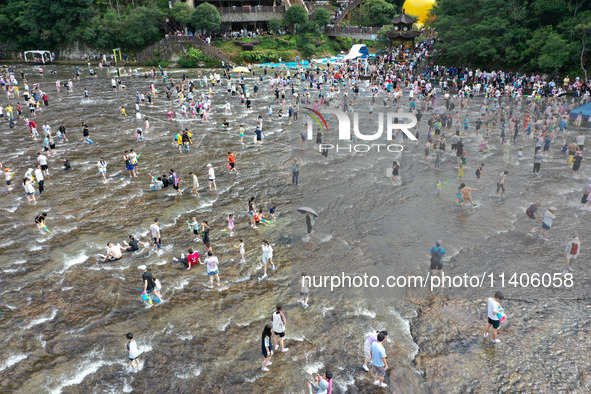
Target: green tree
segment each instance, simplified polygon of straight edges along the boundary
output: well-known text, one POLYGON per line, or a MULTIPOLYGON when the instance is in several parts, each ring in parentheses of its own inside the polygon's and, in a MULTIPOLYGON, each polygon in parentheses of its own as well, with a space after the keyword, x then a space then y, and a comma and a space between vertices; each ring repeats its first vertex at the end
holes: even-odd
POLYGON ((393 17, 395 13, 395 6, 389 3, 384 0, 369 0, 367 3, 369 9, 368 18, 366 24, 369 26, 376 26, 380 27, 386 25, 393 17))
POLYGON ((16 19, 16 21, 27 36, 21 43, 27 45, 36 47, 55 48, 56 46, 74 42, 81 31, 80 27, 88 23, 93 15, 92 1, 86 0, 65 0, 57 2, 42 0, 28 0, 23 11, 16 19))
POLYGON ((206 2, 199 5, 194 11, 191 17, 191 24, 197 28, 205 31, 211 33, 217 31, 221 25, 221 16, 219 12, 216 7, 211 4, 206 2))
POLYGON ((323 26, 327 25, 330 21, 330 13, 327 9, 323 8, 316 8, 314 11, 314 15, 316 22, 319 26, 323 26))
POLYGON ((582 23, 587 13, 591 11, 591 2, 579 0, 530 0, 526 3, 522 0, 440 0, 431 11, 437 17, 430 25, 436 30, 440 41, 434 54, 437 62, 452 65, 478 67, 487 69, 500 68, 521 72, 570 72, 584 67, 584 45, 591 45, 591 33, 585 38, 584 29, 578 31, 575 27, 582 23))
POLYGON ((153 7, 138 7, 128 14, 119 33, 117 42, 119 43, 117 47, 132 49, 141 49, 159 40, 163 35, 159 27, 160 21, 164 18, 164 14, 159 8, 153 7))
POLYGON ((283 21, 281 19, 277 18, 272 18, 267 21, 267 22, 269 30, 273 33, 274 33, 281 29, 283 25, 283 21))
POLYGON ((299 5, 294 5, 288 9, 285 15, 285 19, 286 23, 290 26, 292 34, 294 32, 294 28, 295 24, 303 25, 308 22, 308 15, 306 10, 303 6, 299 5))
POLYGON ((170 8, 170 13, 171 17, 184 26, 191 21, 191 16, 192 18, 193 11, 192 7, 185 3, 178 1, 173 4, 172 10, 170 8))

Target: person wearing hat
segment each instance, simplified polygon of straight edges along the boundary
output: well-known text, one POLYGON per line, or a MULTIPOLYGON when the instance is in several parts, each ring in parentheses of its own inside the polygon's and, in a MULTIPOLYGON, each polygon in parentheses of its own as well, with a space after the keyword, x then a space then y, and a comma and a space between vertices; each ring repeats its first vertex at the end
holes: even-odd
POLYGON ((496 292, 493 298, 488 298, 488 323, 482 338, 487 338, 489 333, 490 328, 492 327, 492 331, 493 343, 498 343, 502 342, 497 338, 497 330, 500 325, 500 319, 497 315, 502 308, 500 304, 500 300, 505 298, 501 292, 496 292))
POLYGON ((555 215, 557 210, 556 208, 552 206, 544 213, 544 215, 542 223, 542 231, 540 235, 540 237, 544 239, 545 241, 549 241, 547 236, 550 229, 552 225, 553 221, 556 217, 555 215))
POLYGON ((436 241, 436 247, 431 248, 430 252, 431 256, 431 263, 430 268, 432 276, 436 277, 437 275, 443 279, 443 274, 442 267, 443 257, 446 253, 445 249, 441 247, 442 241, 438 240, 440 241, 436 241))
POLYGON ((574 236, 572 240, 567 243, 565 249, 565 253, 566 263, 562 271, 563 274, 570 270, 570 266, 573 261, 577 258, 580 252, 580 241, 578 236, 574 236))
POLYGON ((208 170, 209 192, 210 191, 213 184, 214 190, 217 190, 217 187, 215 181, 215 174, 212 164, 207 164, 208 170))

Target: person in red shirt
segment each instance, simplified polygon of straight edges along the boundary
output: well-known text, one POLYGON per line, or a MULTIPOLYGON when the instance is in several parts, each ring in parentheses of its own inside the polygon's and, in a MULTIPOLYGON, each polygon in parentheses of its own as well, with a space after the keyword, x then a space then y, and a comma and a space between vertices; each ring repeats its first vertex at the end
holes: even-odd
POLYGON ((234 154, 230 151, 228 151, 228 164, 229 172, 233 172, 237 173, 237 171, 235 167, 235 163, 236 155, 234 154))
POLYGON ((189 253, 185 258, 185 254, 181 254, 181 258, 179 259, 178 259, 174 256, 173 261, 181 263, 187 267, 187 270, 190 270, 192 266, 200 264, 202 264, 202 262, 198 253, 193 251, 193 249, 189 249, 188 252, 189 253))

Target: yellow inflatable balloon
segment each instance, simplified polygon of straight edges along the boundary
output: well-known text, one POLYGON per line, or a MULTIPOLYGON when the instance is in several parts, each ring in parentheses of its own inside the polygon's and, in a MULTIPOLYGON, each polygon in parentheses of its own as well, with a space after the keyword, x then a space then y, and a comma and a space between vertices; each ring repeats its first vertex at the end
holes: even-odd
POLYGON ((427 21, 427 17, 430 10, 435 4, 437 2, 434 0, 406 0, 403 6, 403 8, 407 14, 409 14, 418 17, 418 23, 422 25, 427 21))

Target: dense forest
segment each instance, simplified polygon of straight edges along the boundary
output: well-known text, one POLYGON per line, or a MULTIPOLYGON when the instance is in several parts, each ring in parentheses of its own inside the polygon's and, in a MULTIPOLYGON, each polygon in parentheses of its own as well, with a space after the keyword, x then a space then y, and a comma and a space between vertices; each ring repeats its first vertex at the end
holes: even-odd
POLYGON ((437 5, 432 9, 435 19, 431 24, 441 41, 437 46, 437 57, 440 63, 477 67, 489 70, 498 68, 520 72, 538 72, 552 74, 567 74, 583 76, 591 47, 591 0, 438 0, 437 5))
MULTIPOLYGON (((521 72, 535 72, 583 75, 591 47, 591 0, 439 0, 432 10, 434 18, 430 25, 436 32, 441 42, 437 44, 436 55, 440 64, 477 67, 486 69, 499 68, 521 72)), ((117 47, 130 51, 140 50, 163 37, 162 25, 165 17, 171 17, 181 24, 195 28, 207 18, 198 16, 185 3, 176 2, 171 10, 167 0, 12 0, 0 2, 0 49, 44 49, 55 50, 77 44, 98 50, 108 51, 117 47)), ((389 19, 401 10, 404 0, 369 0, 355 11, 351 22, 377 26, 388 23, 389 19)))
POLYGON ((160 27, 168 11, 168 0, 11 0, 0 2, 0 41, 5 49, 46 49, 53 50, 66 47, 75 43, 102 50, 110 50, 117 47, 128 49, 140 49, 158 40, 163 34, 160 27))

